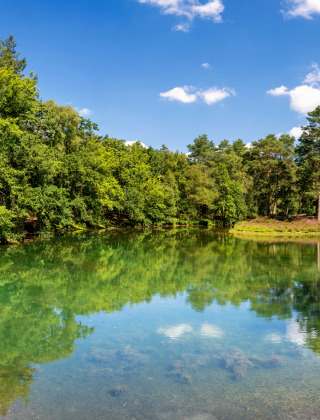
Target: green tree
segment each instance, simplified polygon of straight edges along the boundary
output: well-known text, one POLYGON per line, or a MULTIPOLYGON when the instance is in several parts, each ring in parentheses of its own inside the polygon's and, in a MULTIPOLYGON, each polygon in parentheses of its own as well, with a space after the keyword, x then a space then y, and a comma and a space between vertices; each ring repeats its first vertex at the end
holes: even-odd
POLYGON ((217 196, 217 190, 215 182, 209 171, 199 163, 198 163, 191 166, 188 173, 186 185, 185 187, 188 207, 187 211, 194 217, 202 217, 207 216, 212 213, 215 207, 214 203, 217 196))
POLYGON ((297 148, 298 159, 297 160, 299 168, 300 183, 300 193, 305 202, 309 196, 313 202, 317 200, 318 202, 317 219, 320 220, 320 105, 315 110, 309 113, 307 119, 309 122, 308 126, 303 127, 303 131, 299 141, 297 148))
POLYGON ((246 214, 246 210, 244 193, 241 182, 231 179, 230 174, 225 164, 221 163, 215 170, 216 175, 215 176, 219 196, 215 201, 215 205, 216 209, 215 214, 223 220, 224 224, 229 225, 234 223, 239 220, 242 220, 246 214))
POLYGON ((2 41, 0 39, 0 68, 6 67, 7 68, 12 67, 17 74, 22 73, 26 66, 27 65, 26 58, 19 60, 19 54, 16 50, 17 45, 12 35, 10 35, 6 40, 2 41))
POLYGON ((215 146, 213 142, 208 140, 208 136, 204 134, 197 137, 194 141, 194 143, 187 146, 189 151, 189 159, 193 162, 204 164, 208 164, 209 161, 212 160, 215 152, 215 146))
POLYGON ((269 135, 265 138, 253 143, 250 150, 249 171, 253 179, 253 183, 251 192, 256 200, 259 215, 276 215, 280 203, 282 212, 288 205, 289 198, 294 192, 292 186, 295 181, 296 164, 295 166, 294 137, 282 135, 278 140, 274 135, 269 135))

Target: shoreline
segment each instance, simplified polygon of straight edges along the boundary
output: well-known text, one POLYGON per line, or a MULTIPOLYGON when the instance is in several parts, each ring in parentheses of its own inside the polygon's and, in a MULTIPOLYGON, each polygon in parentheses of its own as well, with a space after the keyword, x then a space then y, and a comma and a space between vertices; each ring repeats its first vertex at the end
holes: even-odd
POLYGON ((290 236, 294 237, 307 236, 320 236, 320 221, 313 217, 303 216, 296 216, 289 220, 282 221, 274 218, 265 217, 261 217, 247 221, 238 222, 228 231, 232 234, 266 236, 283 236, 285 237, 290 236))

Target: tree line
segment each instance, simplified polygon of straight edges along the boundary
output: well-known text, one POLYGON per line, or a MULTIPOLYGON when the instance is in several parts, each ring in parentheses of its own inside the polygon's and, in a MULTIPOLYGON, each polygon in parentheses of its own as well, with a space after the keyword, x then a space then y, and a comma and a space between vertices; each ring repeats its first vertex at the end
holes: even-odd
POLYGON ((205 135, 201 135, 188 145, 189 154, 171 151, 164 145, 161 149, 145 148, 138 142, 128 147, 125 141, 99 135, 97 125, 90 120, 82 117, 70 106, 61 106, 50 100, 45 102, 40 99, 37 78, 33 73, 25 76, 26 58, 20 59, 14 39, 10 37, 0 43, 0 242, 7 242, 23 236, 31 226, 34 232, 56 232, 71 228, 93 227, 115 225, 144 225, 176 224, 202 220, 218 221, 226 225, 231 225, 237 221, 262 215, 287 218, 298 213, 313 215, 317 213, 320 185, 320 106, 308 114, 308 125, 303 128, 303 133, 296 146, 294 137, 282 134, 278 139, 273 133, 248 145, 240 139, 231 144, 225 139, 217 146, 205 135))

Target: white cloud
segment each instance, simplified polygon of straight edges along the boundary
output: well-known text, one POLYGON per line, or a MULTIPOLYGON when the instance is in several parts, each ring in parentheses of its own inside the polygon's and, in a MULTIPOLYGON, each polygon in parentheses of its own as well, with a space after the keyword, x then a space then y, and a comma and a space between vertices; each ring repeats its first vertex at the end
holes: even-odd
POLYGON ((287 17, 292 18, 299 17, 303 17, 307 19, 312 19, 313 15, 316 14, 320 14, 320 1, 318 0, 287 0, 286 2, 287 6, 287 10, 283 11, 282 11, 287 17))
POLYGON ((160 97, 167 99, 171 101, 177 101, 185 103, 191 103, 196 101, 197 97, 198 96, 194 93, 189 93, 190 89, 192 92, 193 88, 193 87, 189 86, 186 86, 182 87, 177 87, 172 89, 167 92, 164 92, 160 93, 160 97))
MULTIPOLYGON (((224 6, 222 0, 208 0, 204 3, 200 0, 136 0, 140 3, 147 4, 153 6, 159 7, 161 11, 165 14, 170 14, 186 18, 189 22, 193 21, 197 17, 202 18, 202 19, 206 18, 218 23, 222 22, 222 14, 224 10, 224 6)), ((174 30, 181 30, 185 32, 189 31, 189 26, 185 26, 185 24, 182 24, 175 26, 174 30)))
POLYGON ((211 65, 208 63, 202 63, 201 66, 202 67, 205 69, 209 70, 212 69, 211 65))
POLYGON ((318 64, 313 64, 312 67, 314 70, 306 76, 304 80, 302 85, 296 87, 291 90, 284 86, 282 86, 270 90, 266 93, 275 96, 290 96, 290 105, 291 109, 299 113, 304 115, 313 110, 320 105, 320 72, 318 64))
POLYGON ((214 0, 204 4, 197 4, 192 7, 192 11, 197 15, 198 15, 202 18, 212 18, 214 22, 218 23, 222 22, 222 18, 221 14, 222 14, 224 10, 224 6, 221 0, 214 0))
POLYGON ((135 143, 139 142, 140 143, 142 147, 147 148, 148 148, 145 144, 137 140, 135 141, 126 141, 125 144, 127 146, 131 146, 135 143))
POLYGON ((320 88, 315 88, 307 85, 303 85, 297 87, 289 92, 291 101, 290 102, 290 108, 302 114, 306 114, 311 111, 313 111, 316 107, 320 105, 320 88))
POLYGON ((198 90, 191 86, 185 86, 183 87, 176 87, 166 92, 160 93, 160 97, 172 101, 178 101, 184 103, 193 103, 198 99, 202 99, 207 105, 211 105, 220 101, 232 95, 235 95, 235 91, 229 88, 225 88, 219 89, 215 87, 210 88, 206 90, 198 90))
POLYGON ((312 86, 317 86, 320 81, 320 69, 318 64, 317 63, 313 63, 311 67, 314 69, 312 72, 308 73, 304 81, 304 83, 309 85, 312 86))
POLYGON ((220 101, 232 95, 235 95, 235 91, 231 89, 227 88, 219 89, 215 88, 211 88, 207 90, 199 93, 199 94, 207 105, 211 105, 220 101))
POLYGON ((297 127, 294 127, 287 133, 291 136, 296 138, 297 139, 301 137, 303 131, 301 127, 299 126, 295 126, 297 127))
POLYGON ((181 23, 183 24, 179 24, 173 27, 172 29, 175 31, 189 32, 190 28, 190 24, 188 23, 181 23))
POLYGON ((90 109, 86 108, 83 108, 78 110, 78 114, 83 117, 87 117, 92 114, 92 111, 90 109))
POLYGON ((280 96, 288 94, 288 89, 284 86, 280 86, 280 87, 267 91, 267 95, 268 94, 275 96, 280 96))

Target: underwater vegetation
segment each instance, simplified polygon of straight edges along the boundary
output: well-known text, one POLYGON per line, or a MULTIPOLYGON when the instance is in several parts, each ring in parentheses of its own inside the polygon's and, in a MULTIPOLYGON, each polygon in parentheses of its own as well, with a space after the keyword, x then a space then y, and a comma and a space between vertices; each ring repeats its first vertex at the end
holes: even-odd
POLYGON ((255 355, 249 356, 239 349, 235 348, 235 349, 222 355, 218 359, 223 367, 231 372, 234 379, 239 380, 245 377, 249 368, 257 368, 261 367, 266 369, 279 367, 281 363, 281 359, 280 356, 273 354, 267 359, 263 359, 255 355))

